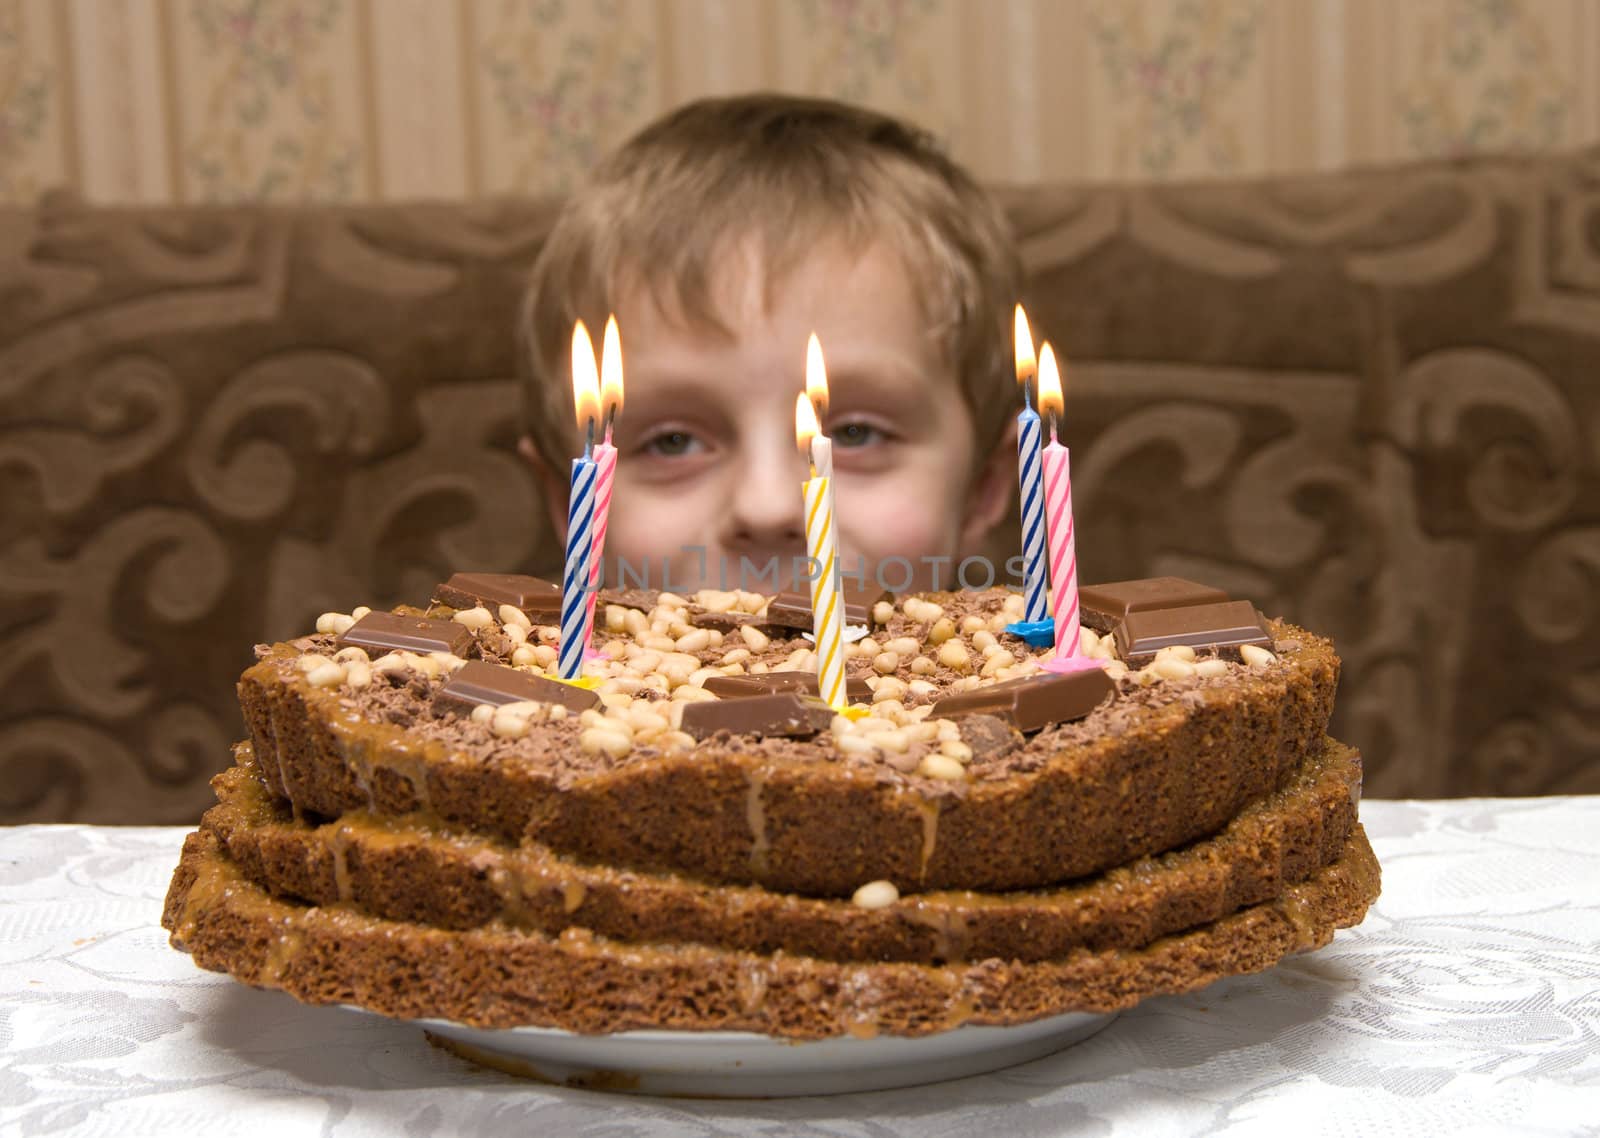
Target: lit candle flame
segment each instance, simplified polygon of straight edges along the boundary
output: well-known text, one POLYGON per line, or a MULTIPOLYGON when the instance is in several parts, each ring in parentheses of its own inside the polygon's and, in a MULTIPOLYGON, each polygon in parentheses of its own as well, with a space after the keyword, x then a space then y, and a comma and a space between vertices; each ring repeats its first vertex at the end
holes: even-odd
POLYGON ((575 326, 572 347, 572 378, 577 424, 588 435, 589 444, 593 442, 594 429, 599 418, 601 407, 598 375, 592 341, 584 324, 580 319, 575 326))
POLYGON ((600 404, 606 427, 606 434, 609 440, 612 424, 624 405, 623 363, 617 322, 614 314, 608 318, 603 335, 600 372, 600 404))
POLYGON ((829 392, 825 366, 818 336, 813 332, 808 339, 806 365, 806 394, 815 409, 818 425, 826 417, 829 406, 829 392))
POLYGON ((796 440, 800 454, 809 464, 811 460, 811 442, 821 431, 812 403, 806 394, 799 394, 796 401, 795 422, 796 440))
POLYGON ((1028 383, 1035 375, 1037 367, 1030 327, 1022 306, 1019 302, 1015 307, 1014 320, 1014 346, 1016 375, 1018 383, 1023 385, 1025 390, 1028 383))
POLYGON ((1055 417, 1064 415, 1064 401, 1062 383, 1053 346, 1047 341, 1041 345, 1038 363, 1038 408, 1040 413, 1051 416, 1053 433, 1055 417))

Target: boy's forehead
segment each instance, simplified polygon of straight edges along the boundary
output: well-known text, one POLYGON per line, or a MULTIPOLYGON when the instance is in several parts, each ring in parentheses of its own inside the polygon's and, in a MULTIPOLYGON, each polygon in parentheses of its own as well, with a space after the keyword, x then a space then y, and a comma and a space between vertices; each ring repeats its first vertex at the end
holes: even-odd
POLYGON ((821 240, 799 253, 780 259, 753 238, 726 241, 704 264, 704 289, 697 297, 670 279, 634 273, 619 290, 618 310, 626 338, 629 328, 651 342, 664 333, 728 345, 755 331, 764 334, 791 326, 802 337, 818 331, 826 353, 829 333, 857 343, 871 338, 919 354, 939 348, 905 258, 882 240, 853 248, 838 235, 821 240))

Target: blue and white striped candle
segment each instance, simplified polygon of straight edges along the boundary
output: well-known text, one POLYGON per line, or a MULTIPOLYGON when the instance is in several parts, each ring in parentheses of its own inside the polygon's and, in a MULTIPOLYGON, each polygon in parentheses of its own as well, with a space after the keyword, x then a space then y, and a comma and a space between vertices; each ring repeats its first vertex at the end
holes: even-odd
POLYGON ((1018 416, 1018 448, 1020 503, 1022 522, 1022 549, 1024 565, 1024 621, 1030 623, 1049 621, 1049 582, 1046 551, 1047 541, 1041 443, 1042 435, 1041 420, 1034 408, 1030 385, 1038 369, 1030 328, 1022 304, 1017 304, 1014 313, 1014 345, 1016 378, 1023 392, 1024 408, 1018 416))
POLYGON ((588 588, 591 580, 596 496, 597 464, 592 458, 573 459, 570 488, 566 558, 564 567, 560 632, 559 675, 563 680, 573 680, 581 677, 589 624, 588 588))
POLYGON ((1021 506, 1025 612, 1024 619, 1029 622, 1049 620, 1049 583, 1047 561, 1041 438, 1041 419, 1029 405, 1018 416, 1019 489, 1021 506))

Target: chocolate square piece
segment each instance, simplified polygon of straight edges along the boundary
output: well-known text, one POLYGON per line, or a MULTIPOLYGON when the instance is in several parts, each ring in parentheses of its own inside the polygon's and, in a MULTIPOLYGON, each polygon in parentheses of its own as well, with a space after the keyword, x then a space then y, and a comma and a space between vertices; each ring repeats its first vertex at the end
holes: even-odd
POLYGON ((690 608, 687 613, 687 618, 695 627, 726 632, 732 632, 742 625, 753 622, 750 614, 736 611, 713 612, 702 609, 690 608))
POLYGON ((648 613, 659 604, 660 590, 648 589, 618 589, 608 588, 598 591, 597 606, 601 609, 612 604, 648 613))
POLYGON ((473 573, 455 573, 448 581, 435 587, 434 600, 458 610, 482 605, 497 614, 500 604, 509 604, 530 616, 559 614, 561 604, 561 588, 558 584, 531 576, 511 574, 473 573))
POLYGON ((466 713, 479 704, 498 706, 528 700, 562 705, 573 711, 582 711, 600 703, 596 692, 503 665, 484 661, 470 661, 455 671, 434 695, 434 705, 466 713))
POLYGON ((1135 666, 1153 657, 1159 649, 1172 645, 1234 649, 1246 644, 1254 644, 1271 649, 1273 643, 1257 611, 1249 601, 1230 601, 1225 603, 1131 612, 1115 630, 1119 655, 1135 666))
POLYGON ((1080 587, 1079 596, 1082 623, 1102 634, 1113 630, 1130 612, 1226 602, 1231 598, 1223 590, 1176 577, 1169 576, 1084 586, 1080 587))
MULTIPOLYGON (((764 625, 810 631, 814 628, 814 617, 809 594, 785 590, 768 603, 765 617, 760 619, 764 625)), ((872 610, 878 600, 893 600, 893 594, 885 590, 874 588, 860 589, 846 581, 841 590, 844 622, 848 625, 873 625, 872 610)))
POLYGON ((705 739, 723 729, 737 735, 800 737, 813 735, 831 725, 833 710, 821 700, 792 691, 741 698, 695 701, 684 705, 680 728, 697 739, 705 739))
POLYGON ((376 656, 395 650, 405 650, 420 654, 438 651, 444 651, 463 657, 472 643, 472 634, 463 624, 373 610, 355 623, 337 640, 338 647, 357 646, 376 656))
POLYGON ((996 717, 1027 734, 1053 724, 1084 718, 1115 690, 1115 685, 1102 668, 1096 667, 1068 673, 1037 675, 984 686, 941 699, 934 706, 929 718, 953 718, 964 715, 979 714, 996 717))
MULTIPOLYGON (((702 686, 724 699, 747 697, 790 691, 818 697, 820 693, 818 677, 811 671, 783 671, 758 674, 707 677, 702 686)), ((851 678, 846 680, 846 696, 852 702, 869 702, 872 697, 872 690, 864 678, 851 678)))

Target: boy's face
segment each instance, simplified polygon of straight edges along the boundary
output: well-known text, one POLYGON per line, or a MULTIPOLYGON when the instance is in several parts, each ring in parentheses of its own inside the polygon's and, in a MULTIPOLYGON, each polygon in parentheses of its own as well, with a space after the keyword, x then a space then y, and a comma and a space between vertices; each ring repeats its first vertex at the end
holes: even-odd
MULTIPOLYGON (((836 522, 842 568, 848 573, 864 557, 868 573, 887 557, 907 558, 924 586, 932 571, 921 558, 955 558, 976 547, 1007 505, 1005 464, 990 460, 978 471, 973 422, 953 370, 923 317, 900 259, 880 245, 853 256, 843 249, 816 251, 769 291, 763 266, 749 253, 721 272, 714 300, 731 336, 667 316, 642 288, 618 299, 627 398, 614 437, 619 452, 605 552, 609 579, 615 580, 617 557, 637 568, 649 563, 651 585, 659 585, 664 558, 676 588, 717 587, 722 564, 729 587, 739 583, 741 556, 759 567, 776 554, 788 583, 793 558, 805 554, 802 490, 808 470, 795 444, 795 398, 804 388, 806 343, 814 330, 823 346, 831 403, 823 429, 833 439, 836 522)), ((565 524, 566 470, 551 480, 553 513, 565 524)), ((905 572, 897 564, 884 578, 897 585, 905 572)), ((947 581, 955 569, 951 563, 939 571, 947 581)), ((747 578, 745 588, 771 588, 747 578)))

